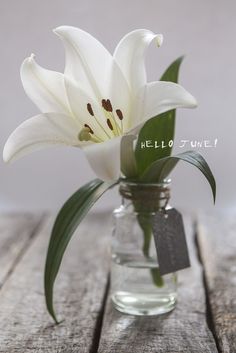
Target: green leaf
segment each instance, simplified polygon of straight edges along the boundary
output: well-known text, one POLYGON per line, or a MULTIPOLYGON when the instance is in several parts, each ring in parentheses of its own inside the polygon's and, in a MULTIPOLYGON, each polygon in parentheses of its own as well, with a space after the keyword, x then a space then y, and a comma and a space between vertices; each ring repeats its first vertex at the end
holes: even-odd
MULTIPOLYGON (((171 110, 161 114, 148 120, 144 125, 140 131, 137 142, 135 152, 138 174, 141 175, 154 161, 171 155, 172 145, 168 143, 174 140, 175 126, 175 110, 171 110), (154 147, 142 147, 146 141, 151 141, 153 146, 154 147), (155 142, 156 140, 159 146, 163 142, 166 147, 162 148, 162 147, 155 148, 155 142)), ((162 76, 160 80, 163 81, 168 81, 176 83, 178 82, 178 78, 179 70, 183 57, 180 57, 171 64, 167 69, 162 76)))
POLYGON ((59 212, 53 227, 48 249, 45 268, 44 281, 46 303, 48 311, 57 324, 58 322, 53 305, 53 289, 55 280, 60 267, 63 256, 71 237, 82 220, 94 204, 102 195, 106 191, 118 182, 104 182, 98 179, 96 179, 86 184, 77 191, 68 199, 59 212))
POLYGON ((140 131, 137 142, 135 150, 135 155, 138 175, 140 175, 156 160, 170 155, 172 149, 169 145, 169 141, 173 140, 174 134, 174 126, 173 122, 174 110, 171 110, 148 120, 144 125, 140 131), (164 147, 159 145, 164 141, 164 147), (150 147, 144 145, 145 143, 150 144, 150 147), (156 141, 159 147, 155 146, 156 141))
POLYGON ((160 80, 161 81, 167 81, 177 83, 178 81, 179 69, 182 62, 184 58, 184 56, 181 56, 172 63, 166 70, 162 76, 160 80))
MULTIPOLYGON (((149 213, 141 212, 137 211, 137 219, 140 226, 143 232, 143 245, 142 250, 145 257, 149 258, 149 256, 151 241, 153 237, 152 217, 149 213)), ((160 268, 151 268, 150 271, 151 276, 154 284, 158 287, 162 287, 164 285, 164 281, 160 274, 159 269, 160 268)), ((135 204, 133 200, 134 206, 135 208, 135 204)))
POLYGON ((159 268, 152 268, 151 270, 151 274, 153 282, 157 287, 163 287, 164 285, 164 281, 161 275, 160 274, 159 268))
POLYGON ((174 156, 169 156, 153 162, 151 166, 145 171, 141 178, 142 182, 162 182, 169 174, 180 160, 187 162, 193 165, 199 169, 203 174, 206 178, 210 184, 213 195, 214 202, 215 202, 216 192, 216 183, 213 175, 209 166, 206 161, 198 152, 194 151, 188 151, 181 153, 174 156))

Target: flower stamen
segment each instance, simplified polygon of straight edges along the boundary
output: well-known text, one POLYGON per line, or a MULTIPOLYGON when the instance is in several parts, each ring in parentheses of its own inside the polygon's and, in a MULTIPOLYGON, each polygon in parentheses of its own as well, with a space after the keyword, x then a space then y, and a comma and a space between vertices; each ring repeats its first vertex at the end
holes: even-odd
POLYGON ((93 116, 94 116, 94 113, 92 107, 90 103, 87 104, 87 109, 90 115, 93 116))
POLYGON ((123 134, 123 119, 124 117, 122 111, 120 109, 116 109, 116 113, 118 117, 121 122, 121 131, 123 134))
POLYGON ((119 108, 118 110, 117 108, 116 113, 120 121, 121 120, 122 122, 123 118, 123 114, 121 110, 119 108))
POLYGON ((111 119, 107 119, 107 124, 111 131, 115 130, 114 129, 112 124, 110 120, 111 119))
MULTIPOLYGON (((116 109, 114 113, 113 111, 113 107, 111 102, 110 99, 102 99, 101 102, 102 107, 106 118, 106 122, 109 129, 109 131, 108 132, 107 130, 95 115, 93 108, 91 104, 92 103, 87 103, 87 110, 90 116, 92 116, 95 120, 97 124, 103 131, 110 140, 112 137, 109 133, 110 130, 114 136, 118 136, 123 134, 123 123, 122 121, 124 117, 122 112, 120 109, 116 109)), ((84 139, 83 140, 87 139, 88 140, 86 141, 91 140, 91 134, 93 139, 95 138, 97 143, 98 142, 104 141, 102 139, 95 135, 93 129, 88 124, 84 124, 84 128, 89 130, 81 130, 80 138, 84 139), (88 135, 89 132, 89 137, 88 135)))
POLYGON ((85 127, 89 129, 89 133, 92 134, 94 134, 93 130, 91 128, 88 124, 84 124, 84 128, 85 127))
MULTIPOLYGON (((111 129, 113 132, 114 136, 118 136, 122 134, 122 132, 119 126, 113 113, 113 108, 110 100, 108 99, 102 99, 102 106, 105 112, 105 114, 107 118, 107 125, 109 119, 111 126, 112 124, 113 129, 111 129)), ((111 127, 108 124, 109 128, 111 127)))
POLYGON ((113 110, 112 104, 111 103, 109 99, 105 100, 104 98, 102 101, 102 107, 108 112, 112 112, 113 110))
POLYGON ((86 127, 82 128, 78 135, 78 139, 81 141, 92 141, 96 143, 103 142, 100 138, 95 135, 94 134, 93 130, 86 124, 84 126, 86 127))
POLYGON ((84 128, 82 128, 78 135, 78 139, 81 141, 87 141, 91 140, 90 129, 86 127, 84 128))
MULTIPOLYGON (((109 139, 112 137, 107 133, 107 132, 100 122, 99 123, 99 119, 97 119, 94 113, 94 111, 91 104, 89 103, 87 103, 87 109, 89 113, 95 120, 98 126, 99 126, 109 139)), ((88 126, 90 125, 85 124, 85 127, 89 127, 91 131, 92 134, 94 132, 92 132, 93 130, 88 126)), ((102 139, 98 137, 97 137, 100 141, 101 142, 104 140, 102 139)))

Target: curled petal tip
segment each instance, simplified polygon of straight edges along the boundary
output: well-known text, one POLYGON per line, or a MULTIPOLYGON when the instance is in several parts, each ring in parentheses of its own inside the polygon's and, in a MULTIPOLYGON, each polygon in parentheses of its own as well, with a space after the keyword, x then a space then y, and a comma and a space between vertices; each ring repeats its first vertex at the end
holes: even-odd
POLYGON ((21 76, 23 71, 23 70, 32 68, 33 67, 36 65, 35 58, 35 54, 31 53, 32 54, 28 57, 26 57, 22 63, 21 68, 21 76))
POLYGON ((27 64, 32 64, 30 63, 35 62, 34 58, 35 60, 35 54, 33 53, 31 53, 31 55, 25 58, 22 64, 22 65, 27 64))
POLYGON ((163 43, 163 39, 164 39, 162 34, 157 34, 156 37, 156 43, 158 47, 161 47, 163 43))
POLYGON ((31 53, 31 55, 30 56, 25 58, 22 63, 21 67, 21 71, 26 67, 33 67, 31 66, 35 64, 35 54, 31 53))
POLYGON ((32 54, 29 56, 29 60, 33 60, 35 58, 35 54, 34 53, 30 53, 32 54))
POLYGON ((55 27, 57 28, 53 29, 53 33, 55 33, 58 37, 59 35, 59 37, 63 35, 63 33, 68 29, 73 27, 69 26, 63 25, 64 26, 55 27))
POLYGON ((60 27, 57 27, 52 30, 54 34, 57 34, 55 35, 60 36, 62 32, 63 26, 58 26, 60 27))
POLYGON ((61 28, 59 27, 57 27, 53 29, 52 30, 53 33, 57 34, 59 29, 61 28))
POLYGON ((11 164, 11 159, 3 156, 3 162, 6 164, 11 164))
POLYGON ((3 160, 5 163, 9 163, 11 159, 10 156, 8 149, 7 142, 6 143, 3 150, 3 160))
POLYGON ((195 97, 192 96, 192 108, 196 108, 198 105, 198 103, 195 97))

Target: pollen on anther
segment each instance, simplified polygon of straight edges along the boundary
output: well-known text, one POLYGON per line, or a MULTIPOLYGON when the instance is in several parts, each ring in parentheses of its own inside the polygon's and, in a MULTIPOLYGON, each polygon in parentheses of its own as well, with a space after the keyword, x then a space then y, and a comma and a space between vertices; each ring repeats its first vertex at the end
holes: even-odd
POLYGON ((112 129, 113 131, 113 126, 110 120, 111 119, 107 119, 107 124, 111 131, 112 129))
POLYGON ((119 120, 123 120, 123 114, 121 110, 119 109, 116 110, 117 117, 118 115, 119 120))
POLYGON ((88 124, 84 124, 84 128, 85 127, 89 129, 89 133, 94 134, 93 130, 91 128, 88 124))
POLYGON ((87 104, 87 109, 90 115, 93 116, 94 116, 94 113, 92 107, 90 103, 87 104))
POLYGON ((113 108, 110 100, 108 98, 107 100, 107 110, 110 112, 114 111, 113 110, 113 108))
POLYGON ((102 99, 102 107, 108 112, 112 112, 113 110, 111 102, 109 99, 105 100, 107 99, 102 99))

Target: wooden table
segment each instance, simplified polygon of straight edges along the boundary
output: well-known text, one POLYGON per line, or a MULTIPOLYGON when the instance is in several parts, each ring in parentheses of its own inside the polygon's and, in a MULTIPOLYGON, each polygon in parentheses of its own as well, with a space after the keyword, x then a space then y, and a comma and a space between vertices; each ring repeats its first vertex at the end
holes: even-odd
POLYGON ((111 230, 110 216, 102 213, 89 214, 83 222, 68 249, 55 288, 55 308, 60 317, 65 319, 59 326, 54 325, 47 313, 45 307, 43 289, 43 271, 46 252, 52 221, 47 215, 15 214, 1 215, 0 223, 0 352, 9 353, 26 353, 30 352, 67 353, 75 352, 82 353, 167 353, 236 352, 236 217, 217 216, 199 216, 197 222, 195 217, 184 217, 189 249, 191 254, 192 268, 179 272, 179 296, 177 308, 170 314, 159 317, 138 317, 123 315, 113 309, 109 299, 109 241, 111 230))

